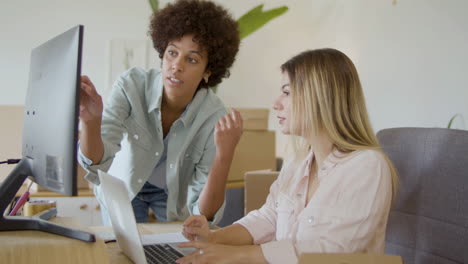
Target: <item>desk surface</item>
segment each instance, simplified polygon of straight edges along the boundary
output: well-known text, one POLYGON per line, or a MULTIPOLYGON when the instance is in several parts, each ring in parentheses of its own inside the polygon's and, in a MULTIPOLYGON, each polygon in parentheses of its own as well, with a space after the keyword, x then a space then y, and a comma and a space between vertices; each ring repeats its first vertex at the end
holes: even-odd
MULTIPOLYGON (((27 230, 23 231, 0 231, 0 262, 5 263, 16 263, 20 264, 41 263, 45 263, 49 264, 54 263, 108 263, 109 258, 106 251, 106 247, 103 241, 99 240, 94 243, 90 243, 40 231, 34 231, 27 230)), ((51 221, 57 224, 82 230, 89 231, 82 228, 77 228, 78 222, 70 218, 58 218, 51 221)))
MULTIPOLYGON (((39 231, 2 231, 0 234, 0 259, 2 263, 48 263, 102 263, 123 264, 132 263, 123 253, 116 242, 109 243, 105 244, 102 240, 98 239, 95 243, 89 243, 39 231)), ((182 227, 182 222, 173 223, 158 223, 138 224, 138 228, 141 234, 169 233, 180 232, 182 227)), ((61 225, 94 233, 105 231, 112 231, 112 228, 104 226, 84 228, 79 226, 78 220, 71 218, 54 218, 50 221, 61 225)))

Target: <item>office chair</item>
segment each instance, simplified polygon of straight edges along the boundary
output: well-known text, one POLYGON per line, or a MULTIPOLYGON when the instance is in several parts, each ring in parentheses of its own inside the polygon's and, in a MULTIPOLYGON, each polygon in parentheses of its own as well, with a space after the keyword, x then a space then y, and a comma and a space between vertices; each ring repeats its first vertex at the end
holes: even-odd
POLYGON ((468 131, 437 128, 393 128, 380 131, 377 136, 384 151, 392 161, 398 171, 400 182, 397 196, 390 213, 386 236, 386 253, 402 256, 405 264, 443 264, 468 263, 468 131))

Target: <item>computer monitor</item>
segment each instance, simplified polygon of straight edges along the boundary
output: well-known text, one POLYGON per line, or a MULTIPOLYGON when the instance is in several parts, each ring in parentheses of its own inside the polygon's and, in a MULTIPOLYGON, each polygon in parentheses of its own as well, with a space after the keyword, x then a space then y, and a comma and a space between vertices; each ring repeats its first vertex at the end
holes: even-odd
POLYGON ((80 231, 67 228, 33 217, 5 216, 3 215, 8 205, 26 178, 28 178, 45 188, 58 193, 73 196, 77 196, 77 170, 76 166, 80 85, 83 26, 79 25, 53 38, 32 50, 30 64, 29 83, 25 103, 22 146, 22 158, 20 162, 8 176, 0 187, 0 209, 2 213, 0 217, 0 231, 13 230, 39 230, 66 236, 89 242, 95 241, 94 235, 80 231))

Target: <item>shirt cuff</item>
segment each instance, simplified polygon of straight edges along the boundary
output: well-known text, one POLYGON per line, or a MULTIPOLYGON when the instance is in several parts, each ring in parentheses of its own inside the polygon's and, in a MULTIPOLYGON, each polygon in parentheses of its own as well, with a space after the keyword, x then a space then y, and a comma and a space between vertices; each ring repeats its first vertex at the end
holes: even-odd
MULTIPOLYGON (((85 156, 85 154, 81 151, 81 147, 79 141, 78 143, 78 161, 81 166, 87 171, 87 174, 85 175, 85 179, 92 183, 96 185, 99 185, 100 183, 99 179, 97 175, 97 170, 99 169, 103 171, 108 171, 109 168, 112 163, 112 159, 109 159, 105 160, 99 164, 93 164, 92 160, 85 156)), ((107 155, 106 150, 106 144, 104 141, 104 149, 103 160, 106 155, 107 155)))
POLYGON ((82 153, 80 143, 78 143, 78 155, 80 163, 81 164, 85 167, 89 167, 92 166, 92 160, 91 160, 82 153))
POLYGON ((261 245, 261 248, 264 256, 268 263, 274 264, 293 263, 297 263, 298 259, 296 253, 293 243, 289 240, 283 240, 279 241, 275 241, 266 243, 261 245))
MULTIPOLYGON (((215 214, 212 221, 208 221, 208 223, 210 227, 211 228, 215 227, 221 220, 224 214, 225 204, 226 206, 226 201, 224 200, 222 205, 215 214)), ((193 207, 192 211, 192 215, 202 215, 199 208, 198 201, 193 207)))

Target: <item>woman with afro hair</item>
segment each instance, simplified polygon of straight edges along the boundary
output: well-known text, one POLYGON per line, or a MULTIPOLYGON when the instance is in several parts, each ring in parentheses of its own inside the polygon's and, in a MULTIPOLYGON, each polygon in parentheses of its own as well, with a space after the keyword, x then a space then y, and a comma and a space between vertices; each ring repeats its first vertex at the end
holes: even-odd
POLYGON ((122 74, 115 82, 105 106, 90 79, 86 75, 81 78, 80 111, 81 130, 79 146, 79 162, 88 172, 85 178, 95 185, 94 191, 101 205, 103 224, 110 225, 107 210, 113 209, 106 206, 99 185, 97 170, 107 171, 124 181, 128 189, 137 222, 147 222, 150 207, 158 221, 170 221, 183 220, 192 215, 203 215, 215 225, 223 216, 226 179, 234 151, 242 133, 242 120, 238 111, 232 110, 228 113, 224 105, 211 89, 229 76, 229 72, 239 48, 240 39, 236 22, 224 8, 210 1, 180 0, 168 5, 152 16, 148 32, 153 41, 153 45, 162 61, 161 70, 133 68, 122 74))

